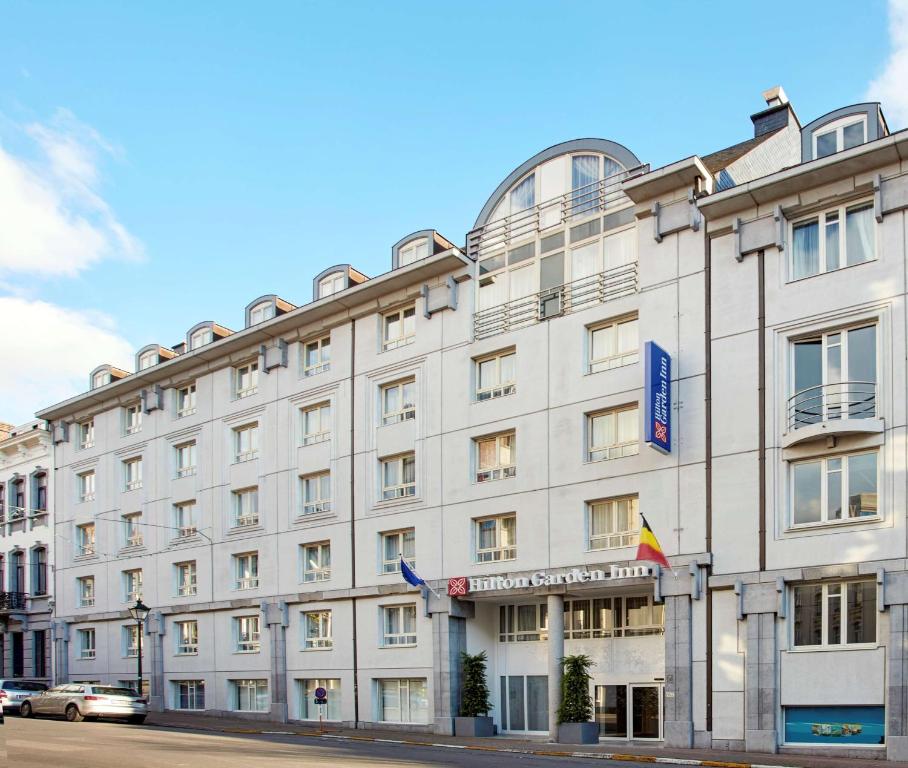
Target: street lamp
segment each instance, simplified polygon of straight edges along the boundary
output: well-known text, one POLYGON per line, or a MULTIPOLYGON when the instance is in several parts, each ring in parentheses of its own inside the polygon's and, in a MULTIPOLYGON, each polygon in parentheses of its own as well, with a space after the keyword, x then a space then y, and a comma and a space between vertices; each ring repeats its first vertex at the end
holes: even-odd
POLYGON ((142 603, 141 599, 137 599, 135 605, 129 608, 129 612, 132 617, 137 623, 137 657, 138 675, 137 696, 143 697, 142 653, 142 627, 150 611, 148 607, 142 603))

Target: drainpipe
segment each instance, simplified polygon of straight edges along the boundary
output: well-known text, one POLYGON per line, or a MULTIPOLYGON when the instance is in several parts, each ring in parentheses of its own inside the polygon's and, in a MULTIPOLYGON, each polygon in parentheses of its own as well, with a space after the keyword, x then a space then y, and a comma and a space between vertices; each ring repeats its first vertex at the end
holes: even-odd
MULTIPOLYGON (((349 456, 350 531, 350 549, 351 591, 356 589, 356 549, 355 526, 355 396, 355 362, 356 344, 355 319, 351 319, 350 324, 351 333, 350 346, 350 433, 349 456)), ((359 719, 358 641, 357 620, 357 600, 354 594, 351 598, 352 624, 352 655, 353 677, 354 729, 358 728, 359 719)))
POLYGON ((758 452, 759 510, 759 571, 766 571, 766 493, 765 489, 766 479, 766 403, 765 380, 766 357, 765 342, 765 263, 764 252, 761 248, 757 255, 758 261, 758 414, 759 423, 758 452))
MULTIPOLYGON (((711 239, 703 226, 705 259, 704 280, 705 310, 704 318, 705 340, 705 366, 706 370, 705 389, 705 448, 706 456, 705 479, 705 547, 711 563, 712 537, 712 457, 711 346, 711 239)), ((712 596, 709 581, 711 564, 706 569, 705 580, 706 622, 706 731, 711 734, 713 722, 713 691, 712 650, 713 641, 712 622, 712 596)))

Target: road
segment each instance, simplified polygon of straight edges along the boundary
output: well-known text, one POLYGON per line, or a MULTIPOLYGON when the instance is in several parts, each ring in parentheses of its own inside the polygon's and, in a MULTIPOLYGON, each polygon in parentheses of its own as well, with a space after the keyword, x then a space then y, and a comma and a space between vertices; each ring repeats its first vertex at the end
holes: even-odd
POLYGON ((457 749, 331 740, 278 735, 226 734, 105 722, 70 723, 62 720, 36 719, 26 720, 11 716, 0 729, 5 739, 8 760, 4 763, 17 768, 123 768, 128 765, 147 768, 248 768, 252 766, 267 768, 319 768, 402 766, 409 768, 432 768, 438 766, 489 768, 553 768, 558 765, 583 766, 628 766, 616 761, 575 759, 501 753, 475 752, 457 749))

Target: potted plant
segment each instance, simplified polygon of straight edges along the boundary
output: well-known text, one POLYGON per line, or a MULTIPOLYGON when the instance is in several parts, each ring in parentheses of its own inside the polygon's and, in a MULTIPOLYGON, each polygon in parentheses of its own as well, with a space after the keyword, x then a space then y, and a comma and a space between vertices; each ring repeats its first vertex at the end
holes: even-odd
POLYGON ((482 737, 494 735, 493 719, 487 715, 490 709, 489 691, 486 679, 486 651, 475 654, 461 653, 462 673, 461 699, 459 716, 454 718, 454 735, 459 736, 482 737))
POLYGON ((582 744, 598 743, 598 724, 592 721, 593 705, 589 690, 590 675, 589 671, 594 662, 587 654, 563 656, 562 662, 563 670, 561 700, 558 710, 558 739, 559 743, 582 744))

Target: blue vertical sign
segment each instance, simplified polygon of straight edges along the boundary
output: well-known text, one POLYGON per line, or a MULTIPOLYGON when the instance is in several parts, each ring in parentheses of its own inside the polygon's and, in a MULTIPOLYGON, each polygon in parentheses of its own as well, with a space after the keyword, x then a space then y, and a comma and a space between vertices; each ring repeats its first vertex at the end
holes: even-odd
POLYGON ((647 444, 664 453, 671 453, 671 357, 653 341, 646 341, 645 346, 645 396, 644 437, 647 444))

